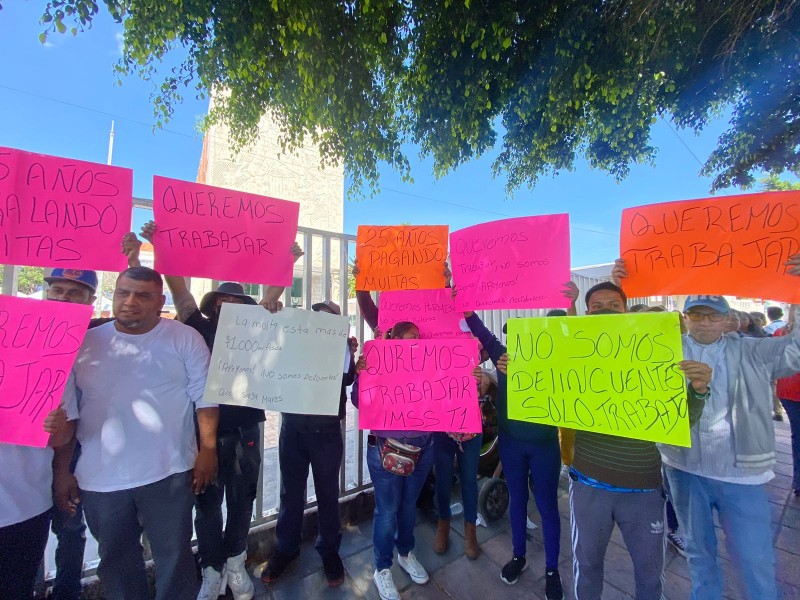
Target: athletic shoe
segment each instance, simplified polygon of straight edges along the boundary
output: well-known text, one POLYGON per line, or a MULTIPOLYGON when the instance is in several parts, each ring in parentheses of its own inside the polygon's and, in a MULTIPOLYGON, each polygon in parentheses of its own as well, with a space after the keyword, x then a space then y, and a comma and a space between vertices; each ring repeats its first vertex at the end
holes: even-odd
POLYGON ((338 553, 333 553, 323 558, 323 568, 329 587, 335 587, 341 585, 344 580, 344 566, 338 553))
POLYGON ((401 568, 406 571, 414 582, 418 584, 424 584, 428 582, 429 578, 428 574, 424 567, 420 564, 413 553, 409 552, 408 556, 404 557, 398 554, 398 563, 401 568))
POLYGON ((291 563, 299 556, 299 551, 290 556, 284 555, 276 552, 269 560, 267 565, 264 569, 261 576, 261 582, 269 584, 277 580, 291 563))
POLYGON ((202 584, 197 596, 197 600, 216 600, 224 591, 224 576, 225 568, 223 565, 223 573, 219 572, 210 565, 202 569, 202 584))
POLYGON ((675 532, 667 532, 667 539, 671 546, 682 556, 687 558, 686 545, 684 539, 675 532))
POLYGON ((390 569, 387 568, 380 571, 376 569, 373 576, 373 580, 378 590, 381 600, 399 600, 400 596, 394 582, 390 569))
POLYGON ((547 600, 563 600, 563 591, 562 584, 559 572, 557 569, 546 569, 546 588, 545 592, 547 600))
POLYGON ((230 590, 234 600, 251 600, 254 596, 254 586, 245 565, 246 557, 246 551, 244 551, 236 556, 228 558, 226 562, 226 583, 223 587, 223 594, 227 585, 230 590))
POLYGON ((502 568, 501 575, 502 581, 509 585, 513 585, 518 581, 520 574, 527 568, 526 557, 515 557, 502 568))

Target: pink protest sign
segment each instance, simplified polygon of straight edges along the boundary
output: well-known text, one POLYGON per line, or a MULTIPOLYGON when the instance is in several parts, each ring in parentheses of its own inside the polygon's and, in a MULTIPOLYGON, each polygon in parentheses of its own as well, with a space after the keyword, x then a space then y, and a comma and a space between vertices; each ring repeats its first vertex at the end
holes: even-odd
POLYGON ((58 407, 72 366, 87 330, 92 311, 91 306, 69 303, 36 300, 0 295, 0 407, 0 442, 19 445, 46 447, 49 437, 43 429, 43 423, 47 414, 58 407))
POLYGON ((561 292, 564 283, 570 280, 569 214, 557 214, 506 219, 474 226, 453 232, 450 237, 450 257, 454 283, 457 288, 456 305, 459 310, 482 310, 569 307, 569 301, 561 292))
POLYGON ((118 271, 127 268, 127 259, 121 252, 122 237, 131 230, 132 208, 132 171, 128 169, 0 147, 0 263, 22 265, 118 271))
POLYGON ((457 312, 451 289, 383 291, 379 296, 379 327, 384 333, 399 322, 408 320, 418 326, 421 339, 461 338, 473 337, 470 332, 462 330, 463 312, 457 312))
POLYGON ((472 373, 476 365, 477 339, 460 339, 456 340, 378 340, 367 342, 363 353, 368 367, 359 375, 359 429, 445 432, 480 433, 482 429, 477 393, 477 382, 472 373))
POLYGON ((154 239, 155 269, 164 274, 176 276, 195 276, 219 280, 287 286, 292 284, 294 260, 291 249, 297 235, 299 212, 298 203, 232 190, 155 176, 153 182, 154 216, 157 227, 154 239))

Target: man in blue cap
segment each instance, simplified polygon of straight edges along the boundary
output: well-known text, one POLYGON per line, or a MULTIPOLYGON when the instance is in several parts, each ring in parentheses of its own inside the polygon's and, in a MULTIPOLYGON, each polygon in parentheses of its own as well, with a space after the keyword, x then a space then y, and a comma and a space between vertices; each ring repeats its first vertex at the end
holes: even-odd
MULTIPOLYGON (((688 331, 683 337, 684 360, 694 361, 695 368, 685 371, 688 394, 704 404, 701 417, 691 428, 691 447, 685 448, 659 444, 679 523, 686 534, 686 550, 692 585, 691 600, 718 600, 724 594, 722 573, 717 561, 717 538, 713 512, 717 511, 735 569, 740 573, 749 599, 776 600, 775 558, 772 540, 771 516, 765 484, 774 478, 775 440, 772 418, 771 380, 800 372, 800 332, 795 331, 789 336, 774 338, 739 337, 734 333, 726 333, 726 323, 730 307, 724 297, 713 295, 688 295, 684 308, 688 331)), ((800 276, 800 255, 794 255, 786 264, 786 274, 800 276)), ((612 276, 618 279, 628 276, 622 259, 616 262, 612 276)))

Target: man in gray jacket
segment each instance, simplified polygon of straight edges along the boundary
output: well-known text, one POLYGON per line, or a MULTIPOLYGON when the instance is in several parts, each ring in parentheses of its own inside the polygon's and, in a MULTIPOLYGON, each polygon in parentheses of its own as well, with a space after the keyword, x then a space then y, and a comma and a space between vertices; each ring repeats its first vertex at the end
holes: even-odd
MULTIPOLYGON (((741 338, 735 333, 725 333, 729 306, 724 296, 688 296, 684 308, 689 333, 683 337, 684 360, 698 361, 705 367, 687 374, 688 391, 696 400, 705 401, 702 416, 691 428, 692 443, 690 449, 659 444, 681 529, 686 532, 688 564, 692 581, 691 600, 719 600, 723 594, 723 578, 717 559, 717 541, 713 511, 717 510, 731 558, 751 599, 776 600, 775 565, 769 504, 765 484, 774 478, 775 446, 770 381, 800 372, 800 332, 777 338, 741 338)), ((793 256, 787 264, 787 274, 800 275, 800 256, 793 256)), ((617 281, 627 276, 623 260, 618 260, 611 276, 617 281)))
MULTIPOLYGON (((684 309, 689 334, 683 337, 684 359, 696 361, 706 367, 688 375, 688 393, 705 404, 701 418, 691 429, 692 443, 690 448, 659 445, 680 526, 687 533, 686 542, 692 589, 690 600, 719 600, 724 592, 722 574, 716 558, 717 542, 713 513, 716 509, 725 534, 730 555, 747 591, 747 597, 760 600, 776 600, 775 565, 769 504, 765 484, 774 478, 775 446, 770 381, 800 372, 800 334, 776 338, 741 338, 734 333, 725 333, 729 306, 724 296, 688 296, 684 309)), ((787 274, 800 275, 800 256, 794 256, 787 264, 787 274)), ((618 259, 612 274, 616 281, 627 276, 623 261, 618 259)))

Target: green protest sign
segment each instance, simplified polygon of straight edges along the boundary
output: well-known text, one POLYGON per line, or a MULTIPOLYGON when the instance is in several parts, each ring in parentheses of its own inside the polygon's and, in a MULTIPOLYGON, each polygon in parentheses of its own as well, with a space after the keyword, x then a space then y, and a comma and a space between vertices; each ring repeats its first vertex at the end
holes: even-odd
POLYGON ((678 315, 673 313, 639 313, 633 314, 513 319, 508 321, 508 417, 513 419, 684 446, 690 446, 690 439, 685 377, 677 364, 683 359, 678 315))

